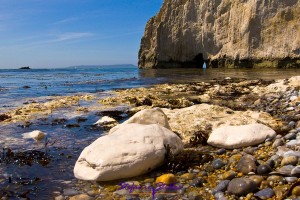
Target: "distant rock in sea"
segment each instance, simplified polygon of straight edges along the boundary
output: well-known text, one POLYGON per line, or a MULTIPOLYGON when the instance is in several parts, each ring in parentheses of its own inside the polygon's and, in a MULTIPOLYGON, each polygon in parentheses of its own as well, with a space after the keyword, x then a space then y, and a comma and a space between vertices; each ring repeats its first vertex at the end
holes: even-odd
POLYGON ((28 66, 24 66, 26 67, 21 67, 18 69, 25 69, 27 70, 32 69, 28 66))

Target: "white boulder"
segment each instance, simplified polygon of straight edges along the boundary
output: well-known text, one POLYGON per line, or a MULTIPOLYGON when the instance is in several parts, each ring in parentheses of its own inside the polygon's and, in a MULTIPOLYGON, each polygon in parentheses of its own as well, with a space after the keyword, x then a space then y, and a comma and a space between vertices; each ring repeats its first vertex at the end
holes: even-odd
POLYGON ((212 131, 211 135, 209 137, 207 142, 211 145, 220 148, 233 149, 237 148, 250 146, 259 144, 263 142, 268 138, 273 138, 277 135, 276 134, 274 130, 262 124, 248 124, 250 125, 234 126, 222 126, 212 131))
POLYGON ((153 108, 151 109, 147 109, 140 111, 139 112, 135 114, 130 118, 120 125, 114 127, 110 130, 110 134, 114 132, 122 126, 122 125, 132 123, 136 123, 145 125, 154 124, 158 124, 166 128, 171 130, 168 120, 167 116, 165 114, 162 110, 161 108, 153 108))
POLYGON ((28 139, 33 139, 37 141, 41 141, 47 134, 42 132, 43 131, 36 130, 28 133, 24 133, 23 136, 23 138, 28 139))
POLYGON ((76 178, 85 180, 104 181, 108 181, 137 176, 146 173, 163 164, 165 157, 166 150, 164 145, 170 145, 171 151, 175 154, 183 149, 183 144, 180 138, 174 133, 168 129, 157 124, 145 125, 133 123, 126 123, 128 124, 123 124, 113 133, 99 138, 83 150, 76 163, 74 169, 74 174, 76 178))

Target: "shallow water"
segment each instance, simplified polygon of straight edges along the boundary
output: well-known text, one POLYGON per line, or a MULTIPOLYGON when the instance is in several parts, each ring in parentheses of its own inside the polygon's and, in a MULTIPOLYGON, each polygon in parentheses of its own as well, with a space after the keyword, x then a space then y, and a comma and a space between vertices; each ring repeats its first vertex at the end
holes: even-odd
MULTIPOLYGON (((0 195, 6 192, 14 191, 10 199, 18 199, 17 196, 29 190, 28 196, 32 199, 52 199, 55 191, 61 192, 66 188, 76 188, 77 181, 73 175, 73 167, 82 149, 104 133, 102 129, 94 129, 91 125, 100 118, 95 112, 82 113, 76 112, 76 105, 69 108, 57 110, 45 119, 32 121, 33 124, 27 128, 23 128, 21 122, 4 125, 0 125, 0 151, 3 152, 2 148, 10 148, 15 152, 35 149, 46 153, 51 159, 48 165, 44 166, 35 162, 31 166, 27 165, 20 166, 15 163, 0 163, 0 195), (51 144, 45 146, 45 142, 39 143, 21 138, 22 134, 37 129, 46 132, 49 140, 51 144), (66 124, 56 125, 52 125, 53 120, 59 118, 66 118, 68 124, 76 123, 79 117, 88 119, 79 123, 81 127, 73 128, 66 128, 66 124)), ((23 70, 0 70, 0 114, 5 111, 21 105, 29 100, 44 101, 51 96, 58 96, 71 95, 79 93, 92 93, 100 97, 105 94, 100 91, 118 88, 146 87, 159 83, 176 83, 200 81, 230 77, 250 79, 280 79, 300 75, 300 69, 267 69, 263 70, 245 69, 168 69, 155 70, 153 69, 143 70, 138 70, 136 67, 128 66, 111 67, 95 67, 87 69, 79 68, 49 69, 23 70), (29 88, 22 88, 25 86, 29 86, 29 88)), ((88 107, 90 102, 82 102, 82 104, 88 107)))

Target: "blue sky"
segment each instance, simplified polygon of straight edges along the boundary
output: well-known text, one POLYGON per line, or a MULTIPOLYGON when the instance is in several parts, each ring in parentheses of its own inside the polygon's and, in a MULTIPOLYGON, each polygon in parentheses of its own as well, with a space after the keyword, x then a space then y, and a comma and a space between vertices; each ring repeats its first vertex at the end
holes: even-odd
POLYGON ((23 66, 30 66, 34 68, 44 68, 61 67, 77 65, 112 64, 137 64, 137 56, 142 35, 147 21, 158 12, 162 4, 163 0, 0 0, 0 68, 17 68, 23 66))

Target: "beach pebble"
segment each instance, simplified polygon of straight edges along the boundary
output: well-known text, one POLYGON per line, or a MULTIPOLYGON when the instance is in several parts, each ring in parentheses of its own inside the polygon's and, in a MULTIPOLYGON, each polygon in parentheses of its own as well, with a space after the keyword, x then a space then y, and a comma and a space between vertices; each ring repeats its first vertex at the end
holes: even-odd
POLYGON ((231 180, 224 180, 220 181, 220 183, 216 186, 217 187, 213 189, 212 192, 213 195, 219 192, 225 192, 230 181, 231 180))
POLYGON ((276 171, 278 172, 285 175, 290 175, 295 166, 291 165, 287 165, 283 166, 276 171))
POLYGON ((228 193, 240 196, 245 195, 251 192, 254 192, 257 188, 257 187, 256 183, 252 180, 251 179, 242 177, 243 178, 236 178, 230 181, 230 182, 227 189, 228 193))
POLYGON ((284 157, 281 162, 281 166, 290 165, 296 165, 298 162, 298 157, 296 156, 286 156, 288 157, 284 157))
POLYGON ((293 168, 291 172, 292 175, 299 175, 300 173, 300 166, 297 166, 293 168))
POLYGON ((225 167, 225 163, 220 159, 219 158, 215 159, 212 163, 212 166, 216 169, 221 169, 224 165, 225 167))
POLYGON ((225 172, 221 175, 221 179, 226 180, 231 180, 236 177, 237 173, 233 171, 229 170, 231 171, 227 171, 225 172))
POLYGON ((174 174, 164 174, 162 175, 158 177, 157 176, 156 183, 163 183, 167 185, 171 184, 172 183, 176 183, 177 180, 174 174))
POLYGON ((23 134, 23 138, 29 139, 27 138, 29 138, 33 139, 37 141, 41 141, 47 134, 41 131, 37 130, 27 133, 25 133, 23 134))
POLYGON ((217 155, 221 155, 225 153, 226 153, 226 149, 222 148, 220 150, 219 148, 216 152, 217 155))
POLYGON ((245 174, 247 174, 251 172, 256 172, 257 167, 255 161, 256 160, 253 156, 249 155, 246 155, 242 157, 239 161, 237 165, 237 170, 242 173, 245 174))
POLYGON ((80 195, 73 196, 68 199, 70 200, 91 200, 95 199, 91 197, 86 194, 78 194, 80 195))
POLYGON ((58 195, 60 196, 57 196, 53 199, 56 200, 65 200, 65 197, 62 195, 58 195))
POLYGON ((263 180, 264 182, 264 177, 259 175, 251 175, 253 176, 249 176, 249 179, 253 180, 256 184, 258 188, 261 184, 263 180))
POLYGON ((286 144, 287 147, 300 146, 300 140, 292 140, 287 143, 286 144))
POLYGON ((230 149, 238 148, 242 147, 246 147, 259 144, 263 142, 268 138, 273 138, 277 135, 276 134, 274 130, 262 124, 248 124, 250 125, 234 126, 222 126, 212 131, 207 141, 210 145, 221 148, 230 149))
POLYGON ((204 182, 204 179, 200 177, 198 177, 194 179, 189 183, 190 186, 197 187, 202 187, 204 182))
POLYGON ((283 139, 282 138, 278 138, 280 139, 277 139, 273 142, 272 147, 275 148, 276 148, 285 144, 283 139))
POLYGON ((296 157, 300 158, 300 151, 293 151, 292 150, 284 152, 282 156, 284 157, 291 156, 298 156, 296 157))
POLYGON ((256 197, 259 197, 261 199, 268 199, 273 197, 274 195, 275 197, 275 191, 274 193, 273 189, 269 188, 264 188, 266 189, 261 190, 253 195, 256 197))
POLYGON ((77 190, 73 189, 64 189, 63 192, 64 195, 67 196, 73 196, 79 194, 79 192, 77 190))
POLYGON ((269 165, 265 164, 261 164, 263 165, 259 165, 257 168, 257 174, 258 174, 262 175, 267 174, 272 171, 272 169, 269 165))
POLYGON ((285 177, 285 180, 289 183, 293 183, 297 181, 299 179, 296 177, 285 177))
POLYGON ((218 200, 227 200, 227 199, 224 194, 223 192, 218 192, 214 194, 215 199, 218 200))
POLYGON ((294 187, 292 191, 292 195, 298 196, 299 198, 300 194, 300 186, 295 186, 297 187, 294 187))
POLYGON ((290 140, 296 139, 296 133, 291 132, 289 133, 283 137, 285 138, 283 139, 290 140))
POLYGON ((182 179, 188 180, 192 180, 195 176, 195 174, 191 173, 186 173, 184 174, 183 174, 179 177, 182 179))

